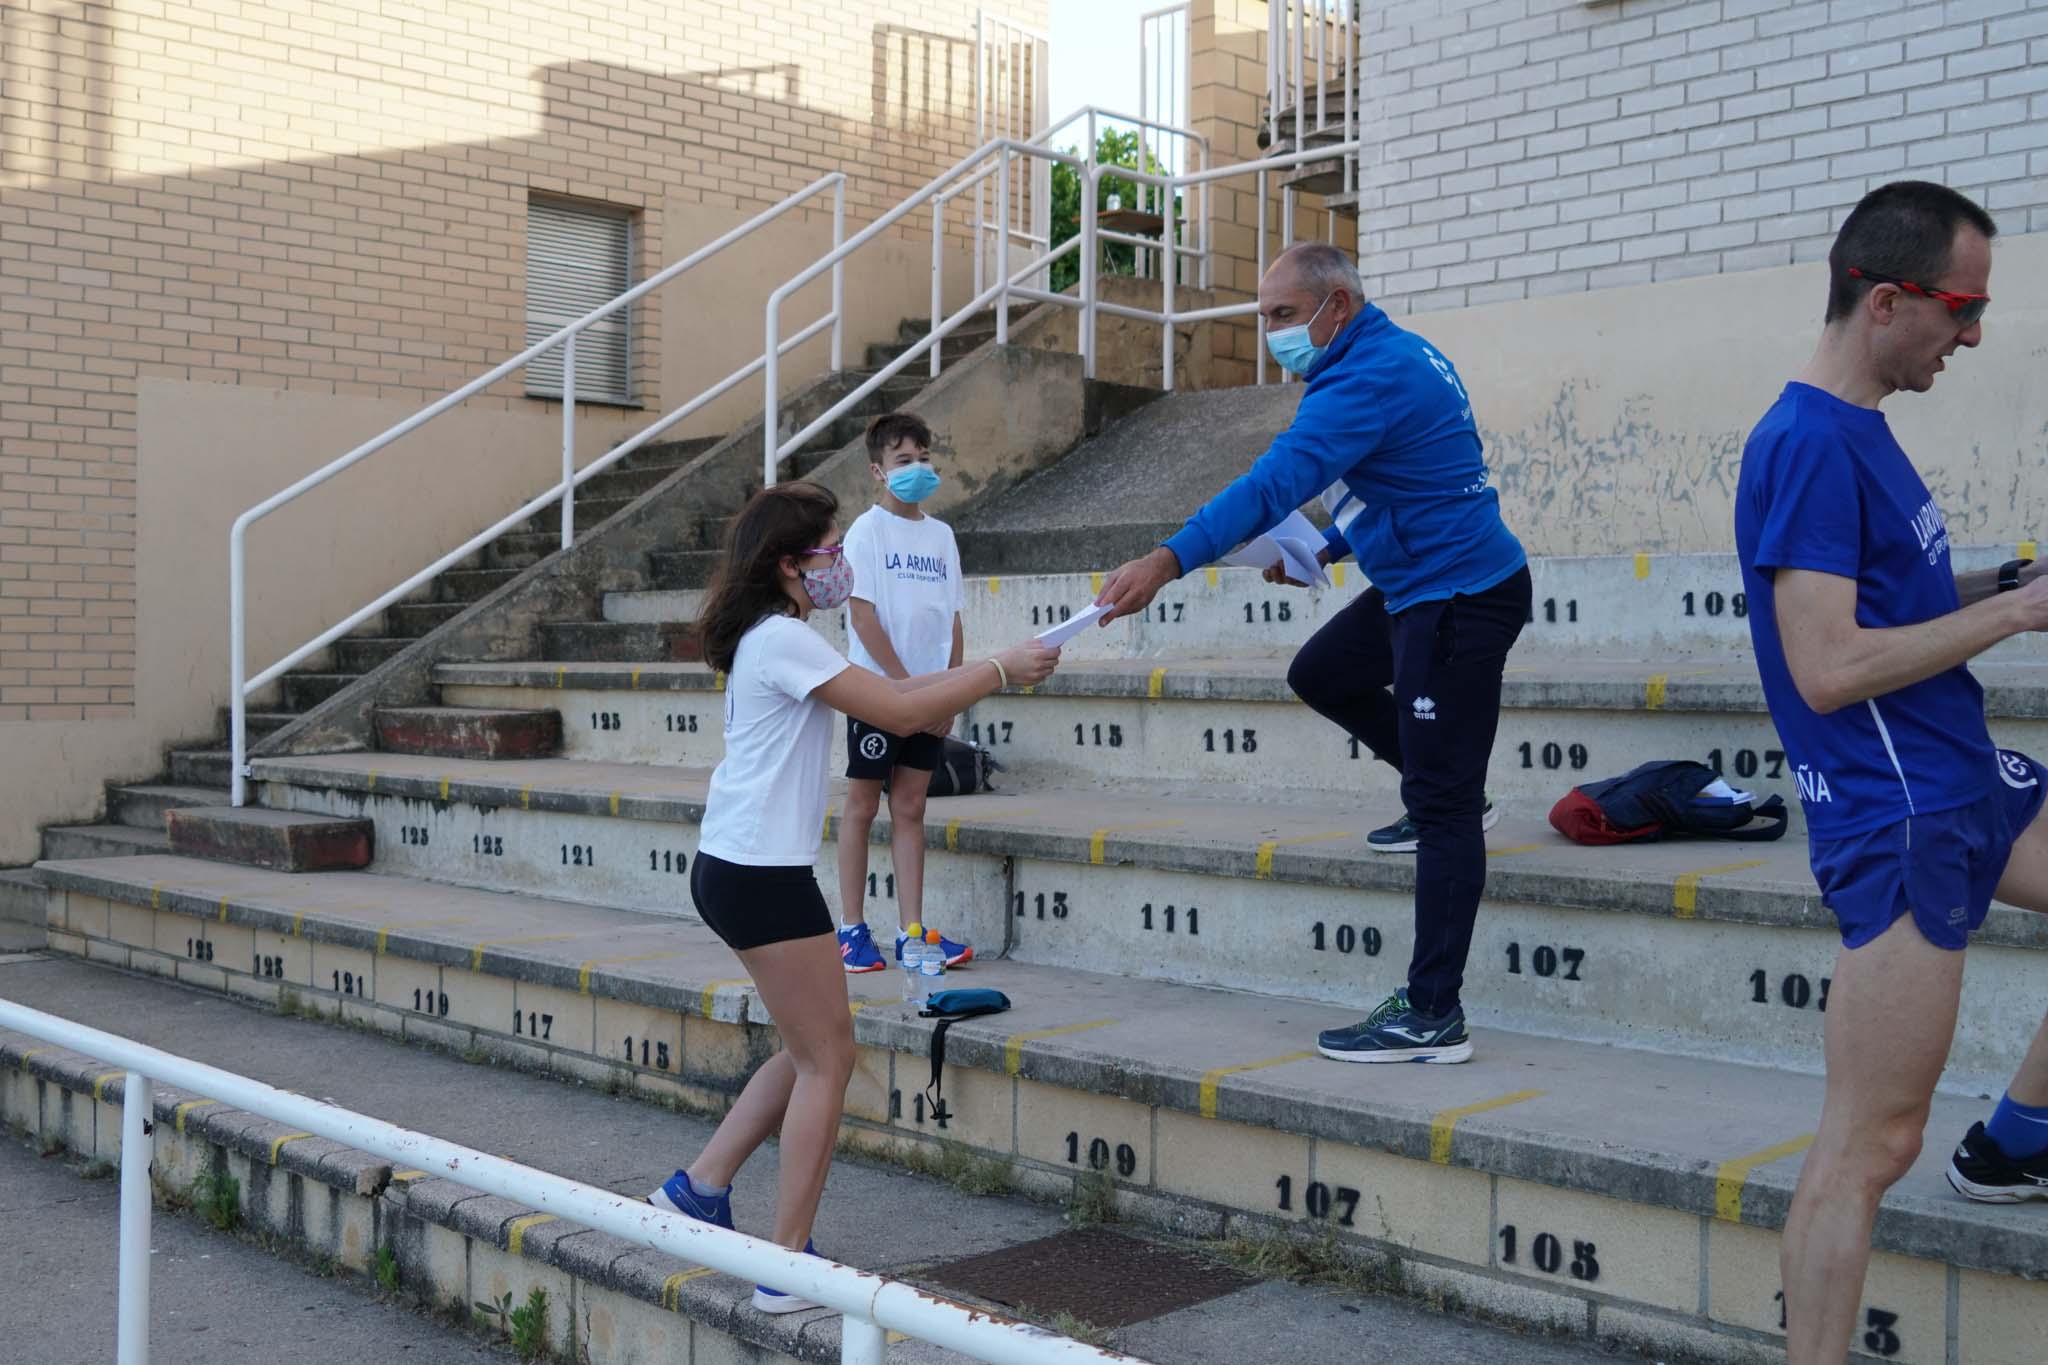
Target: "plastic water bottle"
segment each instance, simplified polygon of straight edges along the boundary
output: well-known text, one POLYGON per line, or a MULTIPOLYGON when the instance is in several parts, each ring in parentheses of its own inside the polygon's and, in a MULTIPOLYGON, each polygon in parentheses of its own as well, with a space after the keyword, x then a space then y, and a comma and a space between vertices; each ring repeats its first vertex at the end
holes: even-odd
POLYGON ((928 999, 932 993, 943 988, 942 981, 945 970, 945 955, 939 930, 926 930, 924 936, 924 946, 920 965, 921 999, 928 999))
POLYGON ((921 970, 924 955, 924 932, 921 924, 913 923, 907 929, 901 952, 901 965, 904 975, 904 1000, 914 1003, 922 1003, 926 996, 926 987, 922 977, 921 970))

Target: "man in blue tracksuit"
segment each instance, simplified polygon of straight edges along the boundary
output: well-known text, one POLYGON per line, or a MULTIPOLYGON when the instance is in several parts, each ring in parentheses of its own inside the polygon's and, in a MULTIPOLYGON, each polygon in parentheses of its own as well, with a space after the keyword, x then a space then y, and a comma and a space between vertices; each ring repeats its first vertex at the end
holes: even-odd
POLYGON ((1485 875, 1484 832, 1494 817, 1483 788, 1497 726, 1505 659, 1528 617, 1532 586, 1523 548, 1502 522, 1467 395, 1451 363, 1366 301, 1355 265, 1333 245, 1305 242, 1280 255, 1259 285, 1259 304, 1273 356, 1308 382, 1293 422, 1260 458, 1161 547, 1109 574, 1100 597, 1109 619, 1140 612, 1165 584, 1216 559, 1318 495, 1331 517, 1324 562, 1354 554, 1373 586, 1314 635, 1293 660, 1288 681, 1300 697, 1401 773, 1405 816, 1368 837, 1376 850, 1417 853, 1416 938, 1407 984, 1355 1026, 1322 1032, 1318 1049, 1338 1061, 1463 1062, 1472 1055, 1459 994, 1485 875))

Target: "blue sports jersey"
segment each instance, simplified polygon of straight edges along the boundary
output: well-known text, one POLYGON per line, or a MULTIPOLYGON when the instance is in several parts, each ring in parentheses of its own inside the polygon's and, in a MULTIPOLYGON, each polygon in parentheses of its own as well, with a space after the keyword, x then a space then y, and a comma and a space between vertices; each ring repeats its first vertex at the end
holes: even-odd
POLYGON ((1771 574, 1778 569, 1813 570, 1857 581, 1856 622, 1867 629, 1922 623, 1960 608, 1941 511, 1878 411, 1852 405, 1809 385, 1790 383, 1753 431, 1745 448, 1736 500, 1735 531, 1757 661, 1769 709, 1795 773, 1813 839, 1836 839, 1980 800, 1998 783, 1996 753, 1985 725, 1981 687, 1962 664, 1893 692, 1821 716, 1806 705, 1792 680, 1779 640, 1771 574))
POLYGON ((1469 399, 1452 365, 1428 343, 1368 304, 1311 368, 1294 420, 1246 472, 1218 494, 1166 542, 1185 574, 1211 562, 1252 535, 1268 530, 1319 492, 1333 522, 1325 537, 1334 559, 1351 552, 1393 613, 1422 602, 1481 592, 1511 577, 1527 561, 1522 547, 1500 518, 1498 493, 1491 487, 1469 399))

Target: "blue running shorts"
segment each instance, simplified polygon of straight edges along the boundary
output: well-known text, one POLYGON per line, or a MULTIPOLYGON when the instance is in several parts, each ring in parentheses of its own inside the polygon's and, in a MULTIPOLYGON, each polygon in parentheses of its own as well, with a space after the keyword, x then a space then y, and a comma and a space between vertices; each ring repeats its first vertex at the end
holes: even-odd
POLYGON ((1837 918, 1844 946, 1852 950, 1872 941, 1908 912, 1923 936, 1937 947, 1959 951, 1984 920, 2014 843, 2039 812, 2048 793, 2040 766, 2024 755, 2001 749, 1997 754, 2001 783, 1992 794, 1966 806, 1913 817, 1869 832, 1810 845, 1811 865, 1825 904, 1837 918))

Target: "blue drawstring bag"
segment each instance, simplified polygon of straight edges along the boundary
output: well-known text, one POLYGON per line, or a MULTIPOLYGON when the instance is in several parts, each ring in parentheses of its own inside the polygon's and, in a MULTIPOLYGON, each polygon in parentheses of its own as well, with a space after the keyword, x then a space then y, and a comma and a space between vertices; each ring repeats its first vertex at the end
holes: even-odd
POLYGON ((937 1018, 930 1045, 931 1074, 925 1093, 935 1116, 943 1123, 945 1112, 943 1107, 941 1075, 944 1061, 946 1035, 952 1024, 960 1020, 1007 1011, 1012 1006, 1008 997, 998 990, 983 988, 944 989, 931 995, 919 1013, 920 1017, 937 1018))

